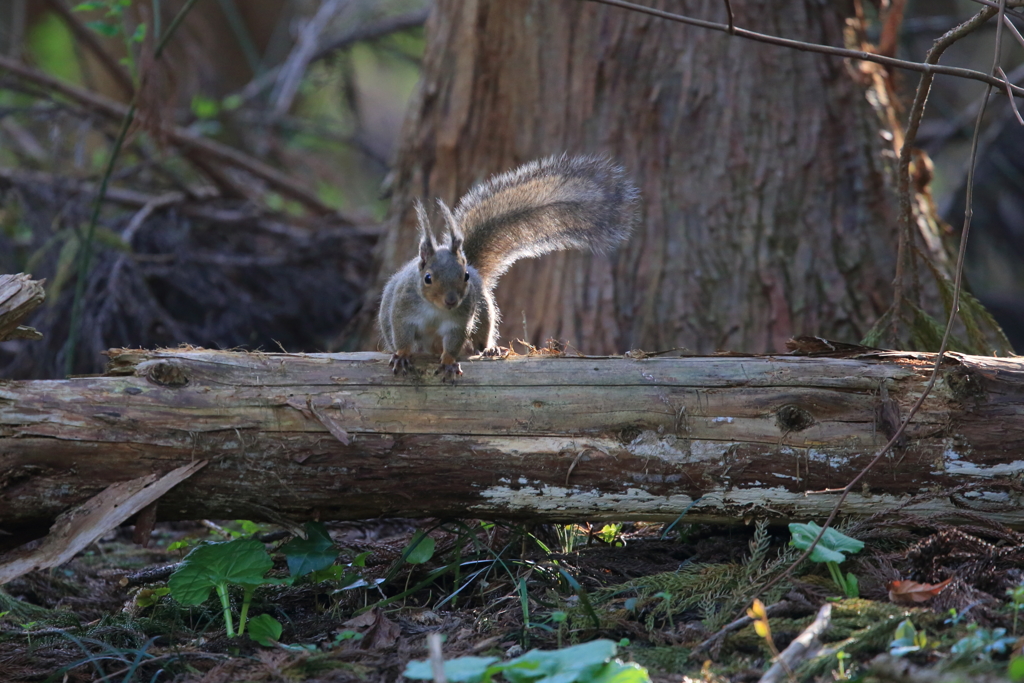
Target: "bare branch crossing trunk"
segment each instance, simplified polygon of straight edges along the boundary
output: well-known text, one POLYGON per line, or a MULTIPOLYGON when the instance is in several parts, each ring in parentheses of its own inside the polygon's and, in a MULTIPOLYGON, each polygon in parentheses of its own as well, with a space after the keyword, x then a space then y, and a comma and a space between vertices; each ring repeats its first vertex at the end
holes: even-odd
MULTIPOLYGON (((886 440, 927 383, 933 355, 882 352, 859 358, 780 357, 592 358, 529 358, 464 363, 466 374, 456 387, 442 385, 432 374, 433 360, 422 359, 423 377, 392 377, 381 353, 289 355, 190 350, 138 351, 112 350, 109 375, 57 381, 0 382, 0 543, 5 548, 44 534, 56 517, 113 484, 204 460, 211 462, 159 500, 159 519, 244 518, 269 521, 414 516, 557 520, 674 520, 686 509, 688 522, 731 522, 753 515, 781 521, 819 519, 830 511, 836 496, 822 491, 844 486, 886 440)), ((925 492, 941 493, 910 511, 952 521, 966 509, 1024 528, 1024 509, 1019 484, 1024 468, 1024 360, 953 356, 900 444, 848 499, 843 513, 860 516, 877 513, 925 492)))

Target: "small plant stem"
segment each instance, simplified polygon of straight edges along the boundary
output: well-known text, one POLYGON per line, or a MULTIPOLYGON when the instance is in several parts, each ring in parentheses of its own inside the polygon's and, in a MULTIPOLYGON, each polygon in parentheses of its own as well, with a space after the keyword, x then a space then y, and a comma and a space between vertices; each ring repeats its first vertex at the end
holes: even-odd
POLYGON ((234 638, 235 634, 233 624, 227 587, 226 583, 217 583, 216 590, 222 604, 227 636, 229 638, 234 638))
POLYGON ((844 595, 846 595, 846 584, 841 571, 840 571, 837 562, 826 562, 826 565, 831 575, 833 581, 839 589, 843 591, 844 595))
MULTIPOLYGON (((68 338, 66 345, 65 368, 65 375, 72 375, 80 331, 84 291, 92 256, 92 248, 99 216, 107 191, 111 175, 136 113, 138 92, 137 91, 122 121, 121 127, 110 154, 109 158, 78 255, 77 273, 68 338)), ((159 41, 154 53, 154 58, 158 60, 164 48, 185 17, 198 0, 189 0, 176 16, 166 33, 159 41)))
POLYGON ((245 586, 243 594, 243 601, 240 613, 239 622, 238 635, 240 636, 244 634, 247 617, 248 612, 255 589, 255 586, 245 586))
POLYGON ((77 269, 78 273, 74 293, 65 360, 65 375, 72 375, 74 362, 80 330, 84 291, 92 256, 92 247, 99 215, 116 161, 136 112, 136 105, 134 99, 125 115, 111 151, 84 236, 79 247, 77 269))
POLYGON ((198 0, 188 0, 172 21, 165 35, 160 38, 154 52, 154 58, 159 59, 164 49, 184 19, 198 0))
POLYGON ((153 25, 152 30, 152 35, 159 37, 161 34, 162 27, 161 8, 161 0, 152 0, 153 25))

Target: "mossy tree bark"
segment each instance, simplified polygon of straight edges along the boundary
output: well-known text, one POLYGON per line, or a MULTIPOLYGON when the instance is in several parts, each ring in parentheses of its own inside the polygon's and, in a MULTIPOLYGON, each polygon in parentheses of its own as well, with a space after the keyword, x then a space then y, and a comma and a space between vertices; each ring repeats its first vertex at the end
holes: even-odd
MULTIPOLYGON (((891 170, 891 142, 884 141, 886 112, 871 108, 869 82, 848 61, 759 44, 617 8, 572 0, 438 0, 429 23, 423 82, 412 104, 397 165, 392 222, 379 250, 379 277, 367 303, 372 308, 387 276, 415 254, 416 242, 412 200, 438 196, 452 203, 475 182, 529 160, 562 151, 607 153, 624 165, 642 190, 644 215, 632 241, 610 258, 567 252, 517 264, 497 287, 504 339, 527 337, 535 344, 554 336, 590 353, 683 346, 700 353, 724 348, 753 352, 781 350, 790 335, 813 334, 844 341, 858 341, 890 303, 897 234, 891 170)), ((853 3, 798 1, 784 4, 750 0, 733 4, 737 25, 811 42, 840 45, 853 3)), ((686 14, 724 20, 724 5, 716 0, 686 3, 686 14)), ((364 347, 372 348, 375 334, 364 326, 364 347)), ((679 11, 677 3, 655 2, 653 6, 679 11)))

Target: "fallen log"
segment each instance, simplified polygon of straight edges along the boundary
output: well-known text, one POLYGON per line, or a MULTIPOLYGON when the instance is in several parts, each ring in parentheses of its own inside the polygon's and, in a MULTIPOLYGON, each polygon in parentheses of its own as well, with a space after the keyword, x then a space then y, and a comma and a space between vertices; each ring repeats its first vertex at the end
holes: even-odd
MULTIPOLYGON (((880 352, 854 357, 517 358, 464 363, 465 374, 457 386, 442 385, 425 359, 417 376, 393 377, 383 354, 268 354, 185 349, 152 351, 113 350, 107 375, 56 381, 0 381, 0 543, 9 545, 42 535, 58 515, 116 482, 167 472, 198 459, 211 463, 165 495, 158 504, 159 519, 242 518, 266 521, 416 516, 557 520, 675 520, 686 509, 688 522, 726 522, 759 515, 782 521, 819 519, 830 511, 837 494, 887 440, 923 390, 935 359, 931 354, 880 352)), ((900 442, 846 501, 843 514, 865 516, 907 501, 911 496, 973 484, 973 489, 930 499, 910 508, 917 514, 953 521, 966 509, 1017 527, 1024 527, 1020 480, 1024 473, 1024 360, 952 355, 944 361, 939 380, 900 442)))

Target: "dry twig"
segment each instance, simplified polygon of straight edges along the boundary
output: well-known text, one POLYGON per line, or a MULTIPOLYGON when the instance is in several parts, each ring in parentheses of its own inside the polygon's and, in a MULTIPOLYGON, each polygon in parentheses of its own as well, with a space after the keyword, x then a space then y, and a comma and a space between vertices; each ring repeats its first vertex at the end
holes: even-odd
MULTIPOLYGON (((994 76, 970 69, 914 62, 868 52, 811 43, 764 34, 736 27, 732 35, 756 41, 794 49, 878 63, 884 65, 923 73, 949 75, 978 81, 1002 88, 1005 84, 1002 80, 994 76)), ((718 31, 729 32, 728 25, 694 18, 644 6, 622 0, 585 0, 643 13, 669 20, 718 31)), ((1010 88, 1013 93, 1024 96, 1024 88, 1011 84, 1010 88)), ((1008 6, 1015 7, 1024 6, 1024 0, 1010 0, 1008 6)))
MULTIPOLYGON (((266 182, 282 194, 301 203, 314 213, 324 215, 332 214, 351 224, 358 223, 357 218, 340 213, 326 205, 302 183, 258 160, 238 150, 210 139, 194 135, 186 130, 175 126, 165 125, 161 127, 170 143, 181 148, 185 154, 199 154, 212 161, 245 171, 266 182)), ((0 68, 70 99, 79 105, 113 120, 122 121, 128 112, 128 107, 103 96, 66 83, 52 76, 26 66, 19 61, 0 55, 0 68)))

